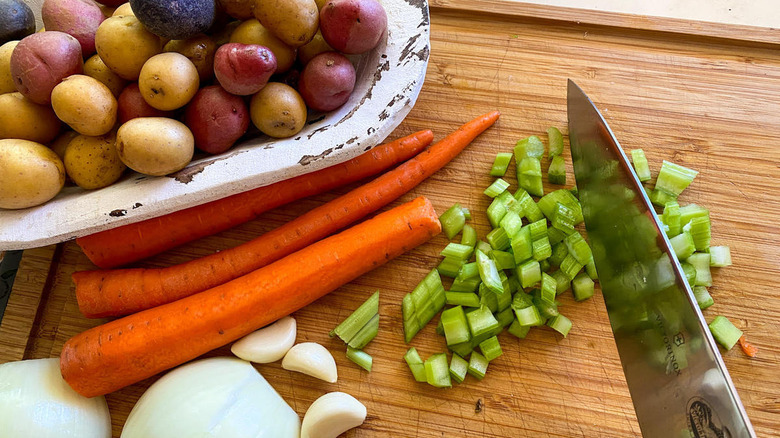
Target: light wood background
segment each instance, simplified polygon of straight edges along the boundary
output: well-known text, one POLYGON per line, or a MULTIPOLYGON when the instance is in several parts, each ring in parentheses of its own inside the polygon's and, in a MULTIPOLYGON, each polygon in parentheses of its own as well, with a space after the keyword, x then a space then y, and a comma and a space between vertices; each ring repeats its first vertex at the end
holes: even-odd
MULTIPOLYGON (((729 317, 759 349, 758 357, 750 360, 738 348, 724 353, 725 362, 759 436, 777 436, 780 417, 780 291, 776 282, 780 272, 780 148, 780 52, 778 46, 740 41, 739 28, 720 27, 721 39, 656 30, 636 30, 516 15, 493 0, 471 5, 472 12, 439 2, 432 9, 432 53, 427 79, 417 105, 392 137, 431 127, 439 139, 470 118, 496 108, 502 111, 502 119, 448 166, 393 205, 425 194, 440 213, 457 201, 477 212, 486 210, 489 200, 480 193, 491 181, 488 171, 497 152, 510 151, 515 141, 553 125, 566 129, 566 78, 572 78, 595 100, 625 148, 644 148, 655 176, 663 158, 700 170, 700 174, 680 200, 709 206, 713 223, 713 244, 730 245, 735 265, 715 271, 711 293, 717 303, 704 313, 709 320, 719 313, 729 317), (476 13, 480 9, 498 14, 476 13)), ((337 390, 348 392, 366 404, 369 414, 365 425, 346 434, 351 437, 532 437, 543 436, 624 437, 640 435, 600 294, 582 304, 563 294, 561 310, 575 325, 566 340, 547 329, 534 329, 522 342, 505 333, 500 337, 504 355, 492 362, 482 383, 470 378, 447 391, 414 382, 402 358, 404 351, 400 301, 437 262, 446 237, 441 236, 343 287, 295 314, 299 324, 298 341, 319 341, 333 352, 339 367, 339 383, 329 384, 281 369, 277 363, 257 368, 300 415, 322 393, 337 390), (342 343, 327 337, 327 332, 376 289, 380 289, 380 334, 365 350, 374 356, 374 371, 368 374, 346 360, 342 343)), ((69 274, 92 266, 72 241, 58 246, 26 251, 0 333, 0 361, 57 356, 68 337, 99 322, 79 317, 69 274)), ((164 266, 241 243, 347 191, 348 187, 269 212, 257 220, 154 258, 143 266, 164 266)), ((154 378, 107 396, 117 438, 131 406, 154 378)), ((424 356, 446 349, 431 323, 412 342, 424 356)), ((482 236, 489 230, 485 215, 477 213, 472 221, 482 236)), ((211 354, 230 354, 226 347, 211 354)))

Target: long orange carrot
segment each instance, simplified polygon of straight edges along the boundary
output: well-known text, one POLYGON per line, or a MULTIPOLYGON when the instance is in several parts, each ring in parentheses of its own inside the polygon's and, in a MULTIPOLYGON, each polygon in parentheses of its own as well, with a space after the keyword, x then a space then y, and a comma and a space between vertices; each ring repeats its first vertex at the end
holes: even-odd
POLYGON ((109 393, 185 362, 239 338, 303 307, 342 285, 428 240, 442 230, 430 200, 420 197, 337 234, 315 243, 270 265, 227 283, 201 293, 97 326, 71 338, 65 343, 61 355, 61 375, 76 392, 88 397, 109 393))
POLYGON ((100 232, 76 239, 77 243, 92 262, 100 268, 113 268, 143 259, 183 244, 230 228, 253 219, 266 211, 279 206, 372 176, 415 155, 432 141, 433 135, 430 130, 424 130, 379 146, 349 161, 314 172, 162 216, 100 232))
POLYGON ((292 221, 245 244, 178 265, 157 269, 131 269, 84 271, 73 273, 77 299, 81 312, 88 317, 121 316, 170 302, 216 286, 260 268, 327 236, 388 204, 410 190, 450 161, 477 136, 493 124, 499 116, 498 112, 492 112, 472 120, 427 150, 393 170, 354 190, 299 217, 292 221))

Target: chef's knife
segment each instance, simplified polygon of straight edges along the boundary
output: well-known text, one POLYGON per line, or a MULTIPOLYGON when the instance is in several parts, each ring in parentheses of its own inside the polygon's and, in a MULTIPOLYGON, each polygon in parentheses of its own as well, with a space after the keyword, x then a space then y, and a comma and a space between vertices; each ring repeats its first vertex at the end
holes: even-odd
POLYGON ((755 434, 684 274, 642 185, 608 125, 588 97, 573 81, 568 80, 568 111, 569 133, 575 175, 587 231, 605 302, 626 379, 643 436, 647 438, 708 437, 755 437, 755 434))

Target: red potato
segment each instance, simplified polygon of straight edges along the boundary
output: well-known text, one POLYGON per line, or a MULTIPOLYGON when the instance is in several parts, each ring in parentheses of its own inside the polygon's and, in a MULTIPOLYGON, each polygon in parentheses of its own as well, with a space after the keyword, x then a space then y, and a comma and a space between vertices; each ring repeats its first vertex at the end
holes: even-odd
POLYGON ((231 43, 221 46, 216 53, 214 63, 214 73, 221 86, 230 93, 238 95, 253 95, 262 89, 276 70, 277 66, 276 57, 270 49, 264 46, 250 44, 231 43))
POLYGON ((80 44, 76 39, 67 33, 56 31, 46 31, 25 37, 12 52, 10 64, 11 72, 17 90, 33 102, 40 104, 49 104, 51 100, 51 93, 54 87, 66 77, 76 74, 81 74, 83 70, 83 61, 80 44))
POLYGON ((221 86, 215 85, 202 88, 198 92, 187 106, 184 117, 185 124, 190 128, 195 140, 195 146, 199 149, 210 154, 218 154, 226 151, 247 131, 250 120, 248 109, 243 98, 227 92, 221 86))
POLYGON ((335 52, 326 52, 316 56, 305 66, 298 83, 298 90, 309 108, 319 111, 330 111, 339 107, 347 101, 354 88, 356 77, 355 69, 351 63, 345 56, 335 52))
POLYGON ((121 93, 118 98, 118 105, 117 118, 120 124, 123 124, 129 120, 141 117, 171 117, 173 111, 164 111, 153 108, 144 100, 139 87, 137 83, 130 83, 121 93))
POLYGON ((105 17, 99 5, 91 0, 45 0, 42 6, 41 13, 45 28, 50 31, 61 31, 69 34, 79 41, 83 56, 87 57, 95 52, 95 36, 97 29, 105 17))
POLYGON ((385 10, 377 0, 328 0, 320 12, 320 30, 326 42, 337 51, 349 54, 360 54, 375 48, 384 34, 387 26, 387 18, 385 10))

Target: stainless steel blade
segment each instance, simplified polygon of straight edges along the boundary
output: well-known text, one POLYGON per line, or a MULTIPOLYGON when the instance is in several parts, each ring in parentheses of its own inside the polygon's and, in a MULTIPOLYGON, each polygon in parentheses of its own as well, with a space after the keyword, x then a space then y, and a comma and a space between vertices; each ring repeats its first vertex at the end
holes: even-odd
POLYGON ((754 432, 708 328, 667 238, 643 187, 608 125, 591 101, 573 81, 568 81, 568 121, 573 164, 587 231, 614 335, 642 434, 647 438, 703 437, 755 437, 754 432))

